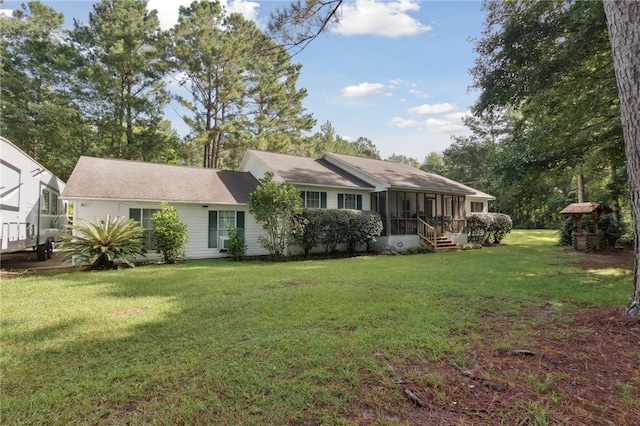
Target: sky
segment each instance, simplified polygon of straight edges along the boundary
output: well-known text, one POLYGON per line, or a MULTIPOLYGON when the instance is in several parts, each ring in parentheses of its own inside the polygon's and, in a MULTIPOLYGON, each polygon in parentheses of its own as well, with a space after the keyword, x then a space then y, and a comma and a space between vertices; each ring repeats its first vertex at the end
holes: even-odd
MULTIPOLYGON (((292 57, 292 62, 302 64, 297 88, 307 88, 308 94, 302 105, 318 121, 313 133, 328 120, 339 135, 350 140, 365 136, 376 145, 383 159, 393 154, 402 155, 422 161, 430 152, 441 152, 453 143, 451 135, 465 136, 470 133, 461 120, 479 95, 470 88, 473 80, 468 70, 474 65, 473 38, 479 38, 485 17, 480 1, 345 0, 341 10, 341 22, 321 35, 303 50, 292 57)), ((286 7, 290 1, 221 0, 229 12, 239 12, 265 29, 271 12, 286 7)), ((52 0, 42 2, 64 14, 67 25, 71 27, 74 19, 87 24, 95 2, 91 0, 52 0)), ((148 9, 157 9, 163 28, 168 29, 176 23, 179 6, 191 4, 191 0, 148 0, 148 9)), ((186 134, 188 129, 178 114, 169 110, 167 117, 179 133, 186 134)), ((4 1, 0 6, 3 12, 20 7, 21 1, 4 1)))

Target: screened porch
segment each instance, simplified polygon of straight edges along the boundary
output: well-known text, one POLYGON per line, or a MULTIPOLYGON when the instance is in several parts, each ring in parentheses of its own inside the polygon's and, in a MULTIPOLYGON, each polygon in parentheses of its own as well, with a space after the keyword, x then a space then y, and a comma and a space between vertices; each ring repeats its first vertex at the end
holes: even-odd
POLYGON ((438 235, 466 233, 465 195, 461 195, 388 190, 371 194, 371 210, 375 211, 381 216, 383 224, 383 231, 382 236, 397 235, 419 235, 421 221, 433 227, 438 235))

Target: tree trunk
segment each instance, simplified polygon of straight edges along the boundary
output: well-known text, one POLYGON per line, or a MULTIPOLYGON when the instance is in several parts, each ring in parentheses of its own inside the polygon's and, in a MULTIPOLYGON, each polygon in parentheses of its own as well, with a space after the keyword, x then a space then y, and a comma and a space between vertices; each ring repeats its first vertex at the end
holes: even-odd
POLYGON ((584 176, 582 172, 581 171, 578 175, 578 202, 580 203, 584 203, 585 199, 584 177, 584 176))
POLYGON ((614 65, 620 101, 620 106, 625 144, 628 179, 629 186, 634 237, 635 262, 634 269, 634 291, 626 311, 628 315, 640 316, 640 162, 640 104, 638 100, 640 96, 640 0, 626 0, 622 1, 604 0, 604 7, 607 18, 610 41, 612 48, 614 65))

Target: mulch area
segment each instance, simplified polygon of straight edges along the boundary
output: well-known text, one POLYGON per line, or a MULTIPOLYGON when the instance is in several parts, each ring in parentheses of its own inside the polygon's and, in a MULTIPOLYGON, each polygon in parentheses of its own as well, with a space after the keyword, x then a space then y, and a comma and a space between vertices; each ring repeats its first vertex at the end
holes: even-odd
MULTIPOLYGON (((357 398, 353 420, 362 425, 395 424, 426 425, 486 425, 501 424, 525 426, 543 424, 640 426, 640 319, 624 316, 622 308, 586 308, 569 317, 554 317, 550 307, 524 307, 520 315, 506 317, 488 313, 480 315, 484 330, 478 335, 474 335, 467 352, 460 358, 431 362, 427 359, 384 361, 389 374, 383 377, 371 374, 361 377, 361 396, 357 398)), ((588 269, 615 267, 633 269, 633 252, 628 249, 586 254, 578 266, 588 269)))

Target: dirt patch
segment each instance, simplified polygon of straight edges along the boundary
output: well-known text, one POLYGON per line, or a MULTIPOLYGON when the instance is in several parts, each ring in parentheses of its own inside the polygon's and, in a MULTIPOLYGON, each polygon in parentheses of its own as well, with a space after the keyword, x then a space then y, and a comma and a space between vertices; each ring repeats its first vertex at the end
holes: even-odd
POLYGON ((531 319, 538 312, 524 312, 517 317, 481 316, 485 330, 481 336, 475 336, 462 356, 430 362, 427 356, 423 359, 384 360, 385 375, 369 374, 361 378, 362 397, 357 399, 358 424, 385 424, 389 420, 414 425, 481 425, 500 424, 523 425, 547 424, 588 425, 640 425, 640 319, 623 316, 620 309, 585 309, 570 318, 555 318, 540 326, 530 327, 531 319))
MULTIPOLYGON (((583 257, 578 263, 579 266, 584 269, 599 269, 616 268, 629 269, 633 270, 634 264, 634 253, 633 249, 628 249, 608 249, 600 251, 584 253, 583 257)), ((572 249, 566 249, 566 251, 576 251, 572 249)))

